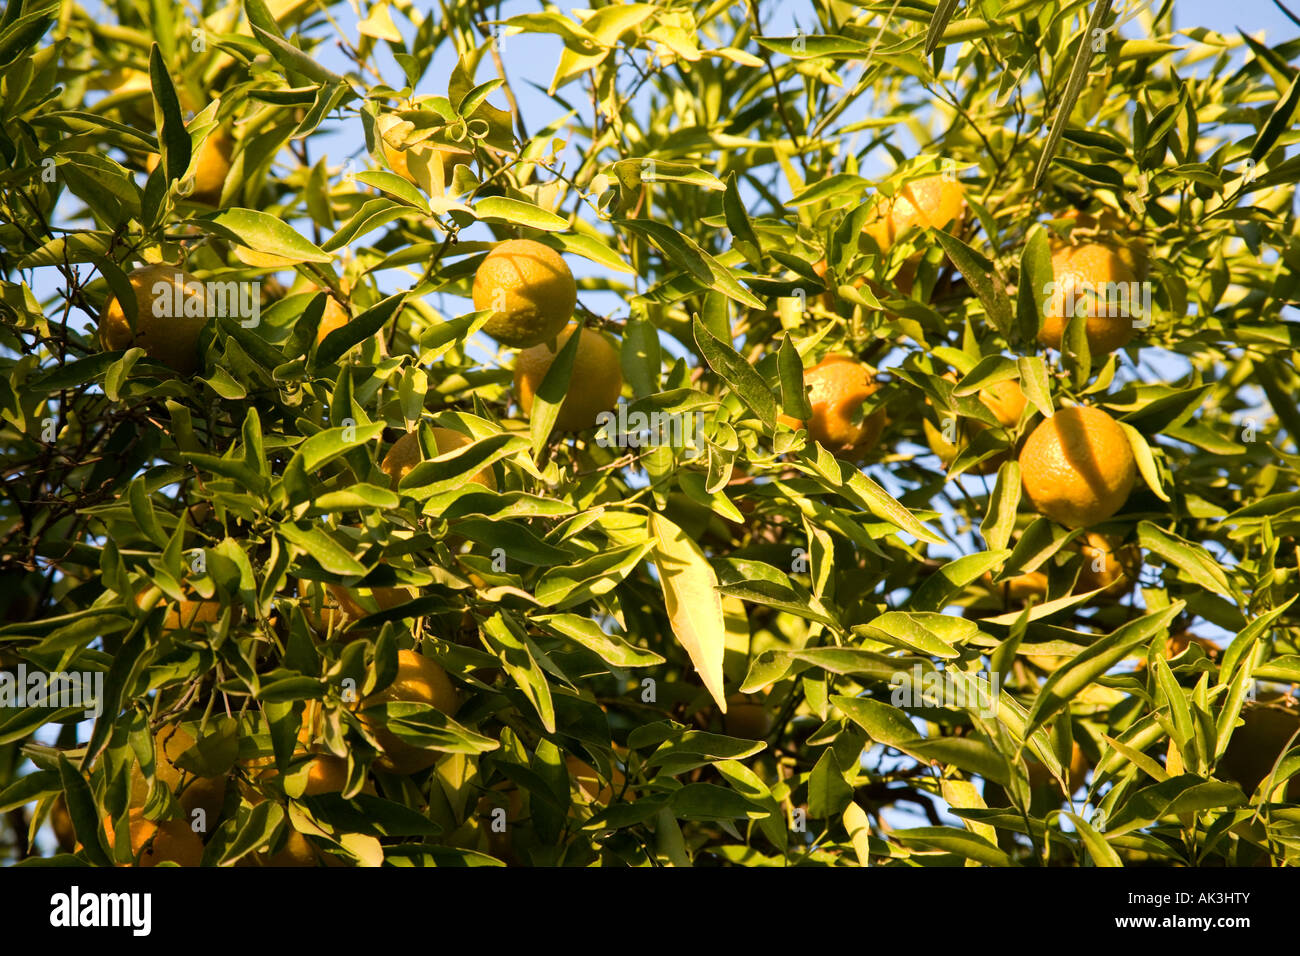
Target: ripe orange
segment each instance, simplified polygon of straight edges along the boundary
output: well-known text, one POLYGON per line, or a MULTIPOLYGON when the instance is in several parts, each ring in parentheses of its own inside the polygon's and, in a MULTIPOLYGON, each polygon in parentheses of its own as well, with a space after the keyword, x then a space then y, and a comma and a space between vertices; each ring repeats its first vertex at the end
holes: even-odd
MULTIPOLYGON (((392 702, 409 701, 425 703, 450 716, 454 715, 459 706, 459 697, 444 669, 434 661, 413 650, 406 649, 398 651, 398 674, 389 686, 363 700, 360 705, 361 709, 392 702)), ((383 753, 374 765, 392 773, 411 774, 432 766, 440 757, 440 752, 422 749, 402 741, 372 717, 364 715, 360 718, 379 744, 383 753)))
POLYGON ((1038 338, 1042 344, 1059 350, 1068 320, 1075 312, 1082 311, 1086 318, 1086 336, 1090 352, 1094 357, 1107 354, 1127 344, 1135 334, 1134 322, 1138 303, 1133 300, 1139 294, 1136 275, 1115 246, 1099 243, 1087 243, 1061 247, 1053 253, 1054 290, 1045 305, 1044 319, 1038 338))
MULTIPOLYGON (((1015 380, 1006 380, 979 390, 977 398, 995 417, 1003 427, 1014 427, 1019 421, 1028 400, 1015 380)), ((974 440, 975 435, 988 427, 985 423, 975 420, 962 420, 955 433, 961 445, 950 442, 942 431, 934 426, 927 418, 922 418, 922 426, 930 448, 941 460, 946 467, 950 465, 962 447, 974 440)), ((986 459, 968 470, 976 474, 988 474, 995 471, 1008 456, 1004 453, 986 459)), ((957 378, 954 372, 944 374, 943 379, 956 383, 957 378)), ((952 426, 948 426, 948 432, 952 432, 952 426)))
MULTIPOLYGON (((347 624, 377 612, 387 610, 412 600, 415 595, 409 589, 401 587, 378 587, 354 590, 334 583, 325 583, 320 612, 316 612, 311 606, 310 600, 304 603, 303 609, 309 624, 322 635, 333 632, 336 636, 347 624)), ((300 596, 308 595, 310 585, 304 581, 298 581, 298 592, 300 596)), ((348 641, 364 636, 368 632, 355 630, 346 637, 348 641)))
POLYGON ((1014 576, 1000 583, 994 583, 991 572, 985 572, 980 581, 989 589, 1010 604, 1023 604, 1033 600, 1040 600, 1046 595, 1049 584, 1048 575, 1042 571, 1035 570, 1014 576))
MULTIPOLYGON (((347 783, 347 759, 329 754, 312 755, 308 763, 307 774, 302 796, 312 796, 343 791, 347 783)), ((279 775, 279 771, 272 767, 265 770, 259 775, 261 780, 271 780, 279 775)), ((373 788, 368 784, 362 789, 373 793, 373 788)))
POLYGON ((351 318, 349 314, 333 295, 327 295, 325 307, 317 329, 316 341, 319 345, 330 333, 344 326, 351 318))
POLYGON ((496 246, 481 263, 475 275, 472 292, 475 309, 493 312, 482 330, 502 344, 515 348, 527 348, 554 339, 571 319, 576 302, 576 285, 572 274, 562 257, 552 248, 535 240, 507 240, 496 246))
POLYGON ((724 732, 729 736, 743 739, 758 740, 765 738, 772 729, 773 718, 764 705, 763 695, 749 695, 736 693, 727 698, 728 709, 723 718, 724 732))
MULTIPOLYGON (((583 329, 579 340, 569 387, 558 414, 555 427, 563 431, 580 431, 592 426, 601 412, 611 409, 617 402, 623 383, 618 350, 599 332, 583 329)), ((558 338, 553 349, 549 341, 521 351, 515 360, 514 382, 523 415, 530 415, 536 393, 559 351, 569 339, 575 327, 571 323, 558 338)))
MULTIPOLYGON (((1300 744, 1300 736, 1291 739, 1300 729, 1300 714, 1294 706, 1294 701, 1276 698, 1244 706, 1241 713, 1243 724, 1234 729, 1228 746, 1218 764, 1218 771, 1227 779, 1237 781, 1249 797, 1268 778, 1276 761, 1290 742, 1292 749, 1300 744)), ((1294 802, 1300 799, 1300 776, 1290 777, 1285 791, 1287 801, 1294 802)))
POLYGON ((1121 598, 1132 588, 1134 578, 1141 563, 1141 552, 1137 545, 1131 543, 1120 547, 1112 538, 1093 532, 1088 532, 1079 548, 1084 557, 1084 564, 1079 573, 1076 590, 1085 591, 1104 589, 1098 597, 1113 600, 1121 598))
MULTIPOLYGON (((1212 642, 1204 638, 1192 634, 1185 629, 1166 638, 1161 654, 1164 658, 1172 660, 1180 655, 1194 643, 1204 652, 1205 656, 1216 661, 1220 653, 1220 648, 1212 642)), ((1147 665, 1147 661, 1145 656, 1136 664, 1136 671, 1143 671, 1147 665)))
POLYGON ((566 758, 566 766, 571 777, 587 799, 602 806, 608 806, 624 788, 625 776, 617 767, 612 768, 609 784, 602 783, 598 771, 590 764, 573 754, 568 754, 566 758))
MULTIPOLYGON (((400 480, 422 461, 420 445, 416 433, 408 433, 397 440, 382 461, 380 466, 382 471, 389 476, 392 487, 395 491, 400 480)), ((472 439, 460 432, 444 428, 433 428, 433 434, 435 445, 440 455, 449 453, 472 443, 472 439)), ((474 474, 469 480, 494 491, 497 487, 495 478, 490 468, 485 468, 474 474)))
MULTIPOLYGON (((1087 773, 1092 767, 1081 747, 1076 741, 1072 746, 1071 760, 1069 765, 1067 783, 1072 794, 1086 783, 1087 773)), ((1056 787, 1056 782, 1045 766, 1036 760, 1027 759, 1028 776, 1031 787, 1035 788, 1047 786, 1056 787)))
POLYGON ((959 181, 938 174, 914 180, 906 184, 891 198, 882 197, 874 215, 864 228, 865 232, 873 238, 882 251, 886 251, 910 228, 944 228, 961 217, 965 209, 964 188, 959 181))
MULTIPOLYGON (((190 193, 185 198, 192 201, 214 206, 218 204, 232 165, 234 141, 225 129, 219 127, 208 136, 201 147, 190 193)), ((152 173, 161 161, 160 154, 153 153, 146 159, 146 171, 152 173)))
MULTIPOLYGON (((1074 544, 1082 554, 1085 562, 1080 570, 1073 594, 1105 588, 1092 600, 1103 602, 1118 600, 1132 588, 1134 578, 1141 563, 1141 550, 1135 545, 1130 543, 1119 548, 1112 539, 1094 532, 1089 532, 1074 544)), ((1010 578, 995 585, 991 573, 987 572, 980 578, 984 585, 1011 604, 1021 604, 1045 598, 1049 584, 1048 575, 1042 571, 1036 570, 1010 578)))
POLYGON ((1074 221, 1068 240, 1073 243, 1096 241, 1113 246, 1121 259, 1133 272, 1139 281, 1145 281, 1149 275, 1149 251, 1145 240, 1129 226, 1112 209, 1104 209, 1097 215, 1072 209, 1057 217, 1074 221))
MULTIPOLYGON (((202 841, 183 820, 169 820, 158 823, 145 819, 142 808, 131 808, 128 815, 128 823, 130 847, 138 867, 152 867, 164 862, 173 862, 181 866, 196 867, 200 865, 204 849, 202 841)), ((103 822, 107 845, 110 852, 115 848, 116 837, 113 820, 106 816, 103 822)))
MULTIPOLYGON (((156 779, 176 796, 184 814, 182 822, 188 831, 196 824, 195 811, 202 810, 203 832, 212 832, 221 813, 227 788, 226 776, 201 777, 181 768, 176 762, 179 757, 195 746, 195 738, 180 726, 165 726, 156 733, 154 740, 154 774, 156 779)), ((131 807, 143 809, 148 798, 149 786, 138 763, 133 763, 130 769, 131 807)))
POLYGON ((1136 481, 1137 468, 1127 437, 1119 425, 1105 411, 1085 406, 1071 406, 1059 410, 1036 428, 1025 443, 1019 455, 1024 490, 1034 508, 1041 514, 1070 528, 1088 527, 1116 514, 1126 501, 1136 481))
MULTIPOLYGON (((168 603, 163 623, 163 629, 167 631, 184 630, 201 631, 204 624, 216 623, 221 618, 221 605, 219 601, 200 599, 183 599, 178 602, 168 603)), ((148 588, 136 594, 136 605, 143 608, 148 588)), ((162 600, 167 601, 165 595, 162 600)))
POLYGON ((451 181, 455 165, 468 163, 473 155, 464 150, 426 140, 405 148, 391 145, 387 136, 393 128, 403 121, 396 113, 382 113, 376 119, 377 137, 381 152, 390 169, 430 195, 443 195, 451 181))
POLYGON ((873 412, 857 423, 855 418, 865 401, 879 389, 868 367, 848 356, 831 354, 804 372, 804 382, 813 414, 805 424, 783 414, 779 419, 793 428, 806 427, 810 436, 834 453, 853 458, 862 456, 877 442, 886 420, 884 409, 873 412))
POLYGON ((61 792, 55 799, 51 807, 48 821, 57 839, 60 849, 64 852, 73 852, 77 843, 74 825, 64 797, 61 792))
POLYGON ((107 302, 100 319, 99 333, 102 346, 107 350, 121 350, 136 346, 141 347, 149 358, 166 365, 181 374, 192 374, 199 366, 198 337, 208 318, 205 286, 183 269, 167 264, 152 264, 135 269, 127 277, 136 298, 137 311, 133 336, 124 311, 115 296, 107 302))
POLYGON ((479 799, 477 806, 482 847, 492 856, 510 865, 516 865, 520 862, 514 847, 513 830, 523 822, 525 815, 524 794, 518 787, 508 782, 502 782, 493 786, 490 791, 479 799), (498 809, 504 811, 504 817, 496 815, 498 809), (503 825, 505 829, 496 829, 503 825))

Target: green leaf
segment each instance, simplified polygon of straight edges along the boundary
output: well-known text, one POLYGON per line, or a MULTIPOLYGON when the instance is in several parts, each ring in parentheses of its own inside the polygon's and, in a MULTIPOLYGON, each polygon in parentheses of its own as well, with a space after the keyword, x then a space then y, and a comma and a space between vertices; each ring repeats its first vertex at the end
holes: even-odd
POLYGON ((530 433, 533 457, 537 458, 546 445, 569 390, 573 370, 582 334, 570 334, 556 354, 535 394, 533 407, 530 412, 530 433))
POLYGON ((1266 156, 1282 134, 1291 127, 1297 108, 1300 104, 1300 74, 1295 74, 1286 92, 1281 98, 1265 123, 1251 148, 1250 159, 1258 162, 1266 156))
MULTIPOLYGON (((1040 224, 1035 224, 1030 230, 1020 257, 1020 268, 1017 292, 1016 327, 1020 340, 1026 342, 1033 342, 1036 338, 1046 312, 1047 298, 1045 291, 1055 280, 1047 229, 1040 224)), ((1046 392, 1046 376, 1042 383, 1046 392)), ((1022 357, 1021 362, 1029 360, 1022 357)))
POLYGON ((357 181, 381 190, 428 215, 431 211, 427 200, 414 185, 402 177, 384 170, 364 170, 353 175, 357 181))
POLYGON ((544 231, 559 232, 570 228, 567 220, 532 203, 521 200, 498 196, 492 196, 479 200, 473 208, 476 216, 481 220, 503 222, 544 231))
POLYGON ((1149 643, 1153 636, 1167 629, 1169 624, 1185 608, 1185 602, 1178 601, 1163 609, 1144 616, 1125 625, 1090 645, 1068 663, 1051 674, 1035 698, 1030 713, 1029 732, 1041 726, 1087 687, 1111 669, 1139 645, 1149 643))
POLYGON ((1066 129, 1075 105, 1087 79, 1094 48, 1094 41, 1111 10, 1112 0, 1095 0, 1088 23, 1078 38, 1078 43, 1065 88, 1058 102, 1056 113, 1048 125, 1047 136, 1035 169, 1032 184, 1035 189, 1039 187, 1056 152, 1060 140, 1066 129))
POLYGON ((285 522, 279 526, 279 533, 301 551, 309 555, 326 571, 332 574, 355 577, 363 576, 367 569, 352 555, 350 546, 345 546, 337 541, 322 528, 285 522))
POLYGON ((771 390, 756 369, 727 343, 715 336, 697 315, 693 321, 693 335, 700 353, 708 364, 769 429, 775 429, 777 405, 771 390))
POLYGON ((252 209, 233 208, 208 214, 189 221, 205 232, 228 240, 257 252, 273 255, 294 262, 330 263, 333 258, 301 236, 291 227, 276 217, 252 209))
POLYGON ((900 751, 924 763, 936 760, 1005 784, 1010 780, 1006 761, 983 741, 975 737, 922 737, 904 712, 880 701, 867 698, 832 696, 831 703, 855 723, 862 727, 873 741, 900 751))
POLYGON ((185 127, 177 94, 157 43, 151 45, 149 57, 149 70, 155 103, 155 114, 158 118, 159 139, 162 150, 162 163, 168 182, 176 182, 185 174, 191 160, 191 139, 185 127))
POLYGON ((1156 497, 1167 503, 1172 501, 1160 484, 1158 471, 1149 445, 1145 438, 1136 428, 1124 421, 1118 422, 1127 437, 1139 471, 1148 487, 1156 497))
POLYGON ((361 237, 392 222, 410 215, 410 206, 381 197, 368 200, 323 244, 322 251, 331 252, 349 245, 361 237))
POLYGON ((980 531, 989 548, 999 551, 1006 549, 1015 526, 1022 489, 1022 482, 1019 462, 1010 460, 1000 464, 995 484, 985 515, 980 525, 980 531))
POLYGON ((822 753, 809 775, 808 784, 808 815, 814 819, 829 819, 840 814, 851 803, 853 796, 853 790, 846 782, 833 747, 827 747, 822 753))
POLYGON ((938 229, 932 229, 932 234, 979 298, 991 323, 1003 336, 1010 333, 1011 305, 1005 291, 1005 283, 990 260, 960 240, 938 229))
POLYGON ((1138 540, 1142 548, 1153 553, 1181 570, 1199 587, 1227 597, 1232 596, 1229 580, 1219 563, 1202 547, 1163 530, 1151 522, 1143 521, 1138 524, 1138 540))
POLYGON ((113 865, 102 839, 101 816, 88 782, 63 754, 58 755, 58 769, 65 799, 77 838, 83 846, 83 851, 92 863, 101 866, 113 865))
POLYGON ((801 421, 805 421, 812 417, 813 412, 807 398, 804 382, 804 369, 802 360, 789 333, 785 332, 778 353, 778 365, 781 394, 781 406, 784 413, 801 421))
POLYGON ((964 830, 942 827, 927 827, 895 830, 891 836, 904 844, 945 851, 972 860, 987 866, 1008 867, 1016 865, 1004 851, 977 834, 964 830))
POLYGON ((760 820, 770 815, 770 811, 763 809, 733 790, 706 783, 691 783, 674 792, 671 799, 672 812, 678 819, 704 821, 727 821, 737 819, 760 820))
POLYGON ((529 641, 513 627, 511 623, 502 613, 498 612, 485 622, 481 630, 485 644, 501 659, 503 668, 536 710, 546 730, 551 733, 556 731, 555 714, 549 683, 536 660, 529 641))
POLYGON ((665 658, 653 651, 634 646, 619 636, 607 633, 592 619, 572 614, 538 615, 531 620, 556 634, 581 645, 614 667, 626 668, 656 666, 665 662, 665 658))
POLYGON ((762 257, 761 245, 739 192, 737 181, 737 173, 733 170, 727 175, 723 204, 727 226, 731 233, 733 245, 745 258, 751 267, 756 268, 760 265, 762 257))
POLYGON ((408 293, 400 292, 383 299, 329 334, 318 344, 311 366, 314 371, 335 363, 352 348, 376 335, 404 305, 408 293))
POLYGON ((1029 357, 1020 357, 1017 361, 1021 387, 1028 401, 1045 417, 1051 417, 1054 413, 1054 406, 1051 396, 1050 379, 1045 361, 1041 355, 1029 357))
POLYGON ((959 0, 939 0, 932 15, 928 28, 923 52, 926 57, 930 57, 944 38, 944 31, 956 9, 959 0))
POLYGON ((666 612, 676 638, 687 652, 700 678, 723 713, 727 710, 723 671, 726 631, 716 574, 698 546, 676 525, 658 513, 650 512, 648 528, 653 540, 653 558, 663 592, 666 612))
POLYGON ((723 294, 748 307, 762 310, 766 307, 764 302, 739 284, 733 273, 700 247, 692 238, 683 235, 665 224, 647 220, 616 219, 614 224, 645 235, 675 264, 707 287, 723 294))
POLYGON ((336 84, 350 89, 345 78, 336 74, 322 66, 314 58, 277 35, 255 24, 251 24, 255 36, 272 56, 290 73, 298 73, 322 85, 331 85, 336 84))

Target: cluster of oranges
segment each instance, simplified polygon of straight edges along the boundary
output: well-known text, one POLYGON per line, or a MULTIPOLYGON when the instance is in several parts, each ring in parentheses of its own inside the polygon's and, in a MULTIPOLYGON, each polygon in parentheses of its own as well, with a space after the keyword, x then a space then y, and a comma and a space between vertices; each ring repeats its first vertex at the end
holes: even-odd
MULTIPOLYGON (((1037 425, 1020 446, 1018 459, 1025 498, 1036 512, 1073 530, 1090 528, 1119 512, 1137 482, 1137 463, 1124 428, 1104 410, 1077 404, 1063 408, 1037 425)), ((1117 218, 1108 212, 1100 218, 1072 212, 1065 217, 1072 227, 1069 240, 1052 239, 1053 286, 1046 291, 1039 341, 1058 350, 1069 319, 1077 313, 1084 322, 1090 351, 1094 356, 1110 352, 1130 342, 1134 328, 1132 285, 1146 279, 1149 256, 1141 239, 1125 235, 1117 218), (1116 308, 1105 290, 1122 283, 1128 308, 1116 308)), ((805 370, 804 379, 812 414, 805 422, 782 416, 785 425, 806 429, 809 436, 838 455, 858 460, 876 444, 887 421, 885 410, 870 402, 880 387, 871 368, 848 355, 832 354, 805 370)), ((945 228, 965 214, 962 184, 940 175, 911 181, 894 196, 881 201, 863 230, 884 253, 913 228, 945 228)), ((1092 533, 1079 544, 1087 562, 1079 586, 1112 594, 1130 584, 1133 546, 1124 547, 1125 562, 1113 558, 1122 549, 1111 539, 1092 533)), ((990 425, 976 419, 948 417, 940 429, 925 418, 921 424, 932 450, 947 466, 990 425)), ((1018 382, 1009 378, 979 388, 976 397, 1001 428, 1014 429, 1023 424, 1029 404, 1018 382)), ((1009 453, 989 450, 969 470, 980 475, 993 472, 1009 453)), ((1045 593, 1047 580, 1041 575, 1017 581, 1017 589, 1045 593)), ((901 285, 911 286, 919 254, 914 254, 899 272, 901 285)), ((956 386, 958 376, 948 371, 941 378, 956 386)))

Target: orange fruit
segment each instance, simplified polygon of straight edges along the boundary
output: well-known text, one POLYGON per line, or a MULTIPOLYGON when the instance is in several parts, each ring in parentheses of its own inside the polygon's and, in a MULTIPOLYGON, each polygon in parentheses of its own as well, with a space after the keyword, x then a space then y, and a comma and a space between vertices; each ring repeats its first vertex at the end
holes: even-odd
POLYGON ((1104 209, 1096 215, 1071 209, 1056 218, 1073 220, 1069 241, 1075 243, 1097 241, 1112 245, 1121 259, 1133 272, 1139 281, 1145 281, 1149 275, 1149 252, 1146 242, 1111 209, 1104 209))
POLYGON ((49 823, 63 852, 73 852, 77 843, 74 825, 64 797, 61 792, 55 799, 51 807, 49 818, 49 823))
MULTIPOLYGON (((359 589, 350 589, 334 583, 325 583, 319 613, 311 607, 310 600, 303 605, 304 612, 311 627, 323 635, 333 632, 336 636, 347 625, 369 615, 390 609, 410 601, 416 596, 411 589, 400 587, 378 587, 359 589)), ((299 580, 298 592, 300 596, 309 596, 309 582, 299 580)), ((348 640, 365 636, 369 631, 355 631, 350 633, 348 640)))
MULTIPOLYGON (((1118 547, 1112 539, 1094 532, 1089 532, 1073 545, 1083 554, 1085 563, 1080 570, 1073 594, 1105 588, 1094 600, 1111 601, 1119 599, 1131 589, 1134 576, 1141 561, 1141 551, 1135 544, 1118 547)), ((1011 603, 1021 604, 1046 597, 1049 584, 1048 575, 1042 571, 1034 570, 995 584, 989 571, 980 578, 984 585, 1011 603)))
POLYGON ((1124 505, 1136 481, 1137 468, 1127 437, 1117 422, 1102 410, 1084 406, 1071 406, 1059 410, 1036 428, 1025 443, 1019 455, 1024 490, 1034 508, 1041 514, 1070 528, 1088 527, 1110 517, 1124 505))
POLYGON ((1104 589, 1099 597, 1114 599, 1120 598, 1132 588, 1134 576, 1141 562, 1141 551, 1134 543, 1120 547, 1110 538, 1094 532, 1087 532, 1080 547, 1085 560, 1077 581, 1076 590, 1085 591, 1104 589))
POLYGON ((152 264, 133 270, 127 277, 136 298, 137 311, 133 335, 122 307, 115 296, 107 302, 100 319, 99 334, 103 348, 112 351, 138 346, 143 349, 148 357, 182 374, 194 373, 199 367, 198 341, 200 333, 209 318, 205 287, 193 276, 176 266, 165 264, 152 264))
POLYGON ((1059 350, 1068 320, 1076 312, 1082 311, 1086 318, 1086 336, 1092 356, 1106 355, 1127 344, 1135 334, 1134 323, 1140 301, 1137 277, 1115 246, 1099 243, 1086 243, 1058 248, 1052 255, 1054 290, 1045 305, 1044 321, 1037 337, 1042 344, 1059 350))
MULTIPOLYGON (((1080 745, 1076 741, 1072 746, 1071 760, 1068 771, 1068 785, 1072 794, 1085 785, 1088 772, 1092 767, 1080 745)), ((1055 780, 1045 766, 1036 760, 1030 758, 1027 762, 1029 780, 1031 787, 1056 786, 1055 780)))
POLYGON ((911 227, 943 229, 961 217, 965 209, 964 188, 960 182, 940 175, 932 175, 908 182, 891 197, 882 197, 872 218, 864 227, 864 232, 872 236, 882 251, 886 251, 911 227))
MULTIPOLYGON (((204 812, 205 832, 211 832, 221 812, 226 792, 227 780, 226 776, 200 777, 182 768, 176 763, 180 757, 196 745, 195 737, 181 726, 164 726, 154 736, 154 774, 157 781, 175 794, 185 815, 184 824, 191 830, 196 809, 204 812)), ((138 763, 134 763, 130 771, 132 806, 142 808, 148 799, 149 786, 138 763)))
POLYGON ((319 345, 330 333, 344 326, 351 318, 349 314, 333 295, 327 295, 325 307, 317 329, 316 341, 319 345))
POLYGON ((772 728, 772 715, 767 711, 761 695, 749 695, 736 693, 727 698, 728 709, 723 718, 724 733, 729 736, 743 739, 756 740, 765 739, 772 728))
MULTIPOLYGON (((342 792, 347 784, 347 759, 329 754, 318 754, 312 756, 308 762, 306 781, 301 795, 305 797, 342 792)), ((279 771, 272 767, 261 772, 260 779, 269 780, 279 776, 279 771)), ((373 787, 368 783, 362 788, 366 792, 373 792, 373 787)), ((304 756, 298 753, 296 757, 304 756)))
MULTIPOLYGON (((234 140, 225 129, 219 127, 210 134, 200 148, 198 162, 195 169, 191 191, 185 199, 214 206, 219 204, 222 192, 232 166, 234 140)), ((160 154, 153 153, 146 159, 146 171, 152 173, 161 161, 160 154)))
MULTIPOLYGON (((569 386, 554 426, 561 431, 580 431, 593 426, 599 414, 612 408, 617 402, 623 383, 618 350, 599 332, 582 329, 569 386)), ((520 405, 525 417, 530 415, 536 393, 559 352, 571 336, 575 326, 570 324, 554 343, 547 342, 519 351, 514 368, 514 382, 520 405)))
MULTIPOLYGON (((128 823, 130 847, 138 867, 152 867, 164 862, 172 862, 181 866, 196 867, 200 865, 204 849, 202 841, 183 820, 170 820, 156 823, 145 818, 141 808, 131 808, 128 815, 128 823)), ((115 848, 116 837, 113 820, 106 816, 103 822, 107 845, 110 852, 115 848)))
POLYGON ((403 121, 396 113, 382 113, 376 119, 377 140, 384 159, 392 171, 424 190, 428 195, 443 195, 451 181, 455 165, 468 163, 473 155, 462 149, 426 140, 404 148, 390 144, 389 133, 403 121))
MULTIPOLYGON (((1300 729, 1300 714, 1289 699, 1276 698, 1272 700, 1246 704, 1241 711, 1242 724, 1234 729, 1228 745, 1218 764, 1217 771, 1227 779, 1237 781, 1249 797, 1268 778, 1276 761, 1290 742, 1291 748, 1300 745, 1300 736, 1291 739, 1300 729)), ((1288 802, 1300 801, 1300 774, 1290 778, 1285 791, 1288 802)))
POLYGON ((607 807, 623 789, 626 777, 616 766, 612 770, 609 783, 603 783, 597 770, 590 764, 573 754, 568 754, 566 758, 566 766, 573 781, 589 801, 607 807))
POLYGON ((527 348, 554 339, 571 319, 576 303, 576 283, 565 261, 553 248, 533 240, 506 240, 497 245, 480 264, 474 278, 472 292, 475 309, 493 312, 482 330, 499 342, 513 348, 527 348))
POLYGON ((834 453, 856 458, 866 453, 877 442, 886 420, 884 410, 874 411, 859 422, 854 420, 865 401, 879 389, 866 365, 846 356, 832 354, 804 372, 804 384, 808 390, 808 400, 813 412, 812 416, 805 424, 783 414, 779 419, 793 428, 806 427, 810 436, 834 453))
MULTIPOLYGON (((381 462, 380 469, 390 477, 391 486, 395 491, 401 479, 423 460, 417 434, 412 431, 397 440, 381 462)), ((433 428, 433 438, 439 455, 449 453, 472 443, 473 439, 460 432, 444 428, 433 428)), ((496 480, 490 468, 484 468, 473 475, 469 480, 491 490, 496 491, 496 480)))
MULTIPOLYGON (((362 709, 386 703, 404 701, 425 703, 450 716, 454 715, 459 706, 459 697, 444 669, 434 661, 413 650, 404 649, 398 652, 398 673, 391 685, 361 701, 362 709)), ((384 752, 374 764, 381 769, 400 774, 411 774, 432 766, 442 755, 438 751, 424 750, 402 741, 372 717, 363 714, 361 718, 384 752)))
POLYGON ((510 865, 516 865, 520 862, 514 848, 513 831, 525 817, 524 797, 521 790, 508 782, 502 782, 492 787, 490 792, 478 799, 477 812, 480 819, 480 832, 484 834, 483 846, 490 855, 510 865), (497 808, 504 811, 504 818, 496 814, 497 808), (505 829, 496 829, 503 824, 505 829))
MULTIPOLYGON (((1161 654, 1164 658, 1172 660, 1180 655, 1193 644, 1199 646, 1207 657, 1215 661, 1220 653, 1220 648, 1212 642, 1183 630, 1166 638, 1161 654)), ((1143 671, 1147 666, 1147 661, 1145 656, 1136 664, 1136 671, 1143 671)))
POLYGON ((999 583, 994 583, 991 572, 985 572, 981 579, 982 583, 1000 597, 1005 598, 1008 603, 1023 604, 1029 601, 1043 598, 1047 593, 1049 581, 1046 573, 1037 570, 1014 576, 999 583))
MULTIPOLYGON (((979 390, 977 394, 978 399, 995 417, 1003 427, 1011 428, 1018 424, 1027 400, 1017 381, 1006 380, 979 390)), ((922 418, 922 427, 930 448, 947 467, 960 451, 960 447, 947 439, 944 432, 934 426, 927 418, 922 418)), ((989 427, 984 423, 973 419, 961 421, 956 433, 963 446, 972 441, 977 433, 989 427)), ((968 470, 975 474, 988 474, 995 471, 1008 456, 1004 453, 986 459, 968 470)), ((955 373, 950 372, 941 377, 956 384, 957 378, 955 373)))

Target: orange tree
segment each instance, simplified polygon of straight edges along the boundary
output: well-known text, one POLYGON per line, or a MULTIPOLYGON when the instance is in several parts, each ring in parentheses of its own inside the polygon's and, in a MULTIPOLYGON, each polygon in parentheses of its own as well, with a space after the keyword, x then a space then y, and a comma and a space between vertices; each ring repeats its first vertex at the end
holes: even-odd
POLYGON ((350 9, 322 0, 187 5, 14 0, 0 23, 3 491, 0 789, 9 859, 52 851, 44 823, 84 862, 196 862, 218 865, 515 863, 520 865, 1277 864, 1296 861, 1297 722, 1297 412, 1293 317, 1300 252, 1294 213, 1297 46, 1174 26, 1172 3, 633 3, 579 11, 379 0, 350 9), (46 699, 13 693, 35 674, 46 699), (98 691, 91 720, 77 687, 98 691))

